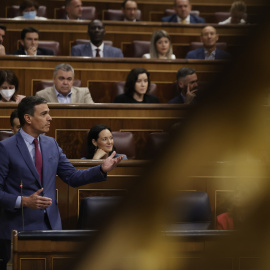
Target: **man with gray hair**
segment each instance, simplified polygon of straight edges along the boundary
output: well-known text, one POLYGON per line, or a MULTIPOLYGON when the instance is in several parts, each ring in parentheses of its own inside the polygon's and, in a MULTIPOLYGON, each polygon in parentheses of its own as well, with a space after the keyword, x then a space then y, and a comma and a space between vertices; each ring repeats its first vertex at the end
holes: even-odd
POLYGON ((179 69, 177 73, 177 87, 179 90, 179 95, 170 100, 168 103, 173 104, 190 104, 194 102, 194 98, 196 97, 196 93, 198 90, 198 80, 196 72, 194 69, 186 67, 182 67, 184 68, 179 69))
POLYGON ((86 87, 77 87, 73 86, 74 80, 74 70, 71 65, 63 63, 56 66, 54 70, 54 79, 53 77, 54 84, 52 87, 48 87, 42 90, 37 92, 36 95, 42 97, 47 100, 48 103, 82 103, 93 104, 94 102, 92 99, 89 89, 86 87))

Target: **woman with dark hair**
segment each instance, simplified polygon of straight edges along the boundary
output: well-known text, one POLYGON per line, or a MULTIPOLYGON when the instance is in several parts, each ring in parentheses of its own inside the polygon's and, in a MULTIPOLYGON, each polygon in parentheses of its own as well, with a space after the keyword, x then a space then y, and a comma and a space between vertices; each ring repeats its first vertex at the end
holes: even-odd
POLYGON ((8 70, 0 70, 0 102, 14 102, 19 103, 25 96, 17 94, 18 90, 18 84, 19 86, 18 79, 14 73, 12 71, 8 70))
POLYGON ((171 41, 171 39, 167 32, 163 30, 158 30, 152 33, 150 48, 150 53, 145 54, 141 57, 148 59, 176 59, 175 55, 173 53, 171 41))
MULTIPOLYGON (((105 159, 109 156, 110 156, 112 152, 116 150, 114 146, 114 142, 113 137, 111 131, 109 127, 105 125, 100 124, 92 127, 89 132, 88 137, 88 154, 86 158, 91 159, 105 159)), ((113 157, 115 158, 121 156, 121 154, 117 154, 113 157)), ((124 155, 123 159, 127 159, 126 155, 124 155)))
POLYGON ((142 68, 135 68, 130 71, 130 72, 127 77, 124 89, 124 92, 126 93, 116 96, 114 103, 159 103, 159 99, 157 97, 146 94, 149 92, 151 83, 150 80, 150 75, 146 69, 142 68))

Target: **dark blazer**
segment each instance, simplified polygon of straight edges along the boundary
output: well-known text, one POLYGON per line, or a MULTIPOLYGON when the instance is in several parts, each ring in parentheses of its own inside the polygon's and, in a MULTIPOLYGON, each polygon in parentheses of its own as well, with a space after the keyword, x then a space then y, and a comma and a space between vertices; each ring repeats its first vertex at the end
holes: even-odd
POLYGON ((168 102, 170 104, 184 104, 185 102, 183 97, 180 93, 179 95, 175 97, 168 102))
POLYGON ((114 103, 160 103, 159 99, 155 96, 150 95, 146 94, 145 94, 142 102, 139 102, 136 100, 131 96, 124 93, 125 94, 121 94, 115 97, 114 103))
MULTIPOLYGON (((203 47, 195 50, 189 51, 186 56, 186 59, 205 59, 204 49, 203 47)), ((215 59, 230 59, 231 57, 232 56, 228 53, 224 51, 217 48, 216 50, 215 59)))
MULTIPOLYGON (((23 196, 29 196, 41 188, 40 179, 39 175, 32 160, 24 140, 19 131, 17 134, 7 139, 0 142, 0 221, 0 239, 10 239, 12 229, 22 231, 22 216, 21 209, 15 209, 16 198, 21 195, 20 182, 23 181, 23 185, 22 192, 23 196)), ((56 200, 56 174, 66 183, 72 186, 78 186, 93 182, 97 182, 106 180, 106 176, 101 173, 99 166, 83 170, 77 170, 69 161, 58 145, 55 139, 44 135, 40 135, 40 145, 42 154, 43 168, 43 176, 42 176, 44 192, 41 194, 52 199, 52 205, 46 209, 51 228, 54 230, 59 230, 62 228, 60 216, 56 200)), ((44 219, 44 210, 38 209, 32 209, 24 207, 24 230, 43 230, 47 228, 44 219)))
MULTIPOLYGON (((54 55, 53 51, 48 49, 42 48, 38 48, 37 51, 37 55, 54 55)), ((24 49, 19 49, 14 52, 13 51, 13 55, 25 55, 25 53, 24 49)))
MULTIPOLYGON (((196 16, 192 14, 190 14, 190 23, 205 23, 205 20, 203 18, 196 16)), ((177 14, 174 14, 170 16, 162 17, 162 20, 160 21, 165 22, 177 22, 177 14)))
MULTIPOLYGON (((71 56, 86 56, 93 57, 92 50, 90 42, 86 44, 81 44, 73 46, 71 50, 71 56)), ((123 55, 122 51, 118 48, 107 45, 104 44, 103 57, 123 57, 123 55)))

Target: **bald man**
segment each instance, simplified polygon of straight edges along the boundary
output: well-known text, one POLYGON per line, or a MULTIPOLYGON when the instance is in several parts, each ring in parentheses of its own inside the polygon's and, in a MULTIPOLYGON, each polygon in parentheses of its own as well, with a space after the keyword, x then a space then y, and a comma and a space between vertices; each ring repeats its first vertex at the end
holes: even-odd
POLYGON ((216 44, 219 38, 215 28, 211 26, 207 26, 202 29, 201 36, 201 42, 203 43, 203 47, 191 51, 187 53, 186 59, 202 59, 209 60, 224 59, 228 59, 231 57, 229 53, 226 52, 217 48, 216 44))

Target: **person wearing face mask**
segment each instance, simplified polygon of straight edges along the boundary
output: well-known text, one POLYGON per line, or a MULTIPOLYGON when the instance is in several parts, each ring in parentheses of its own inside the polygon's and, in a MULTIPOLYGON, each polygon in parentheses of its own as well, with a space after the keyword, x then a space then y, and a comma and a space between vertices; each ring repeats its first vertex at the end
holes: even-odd
POLYGON ((160 103, 159 99, 155 96, 154 96, 147 94, 149 92, 151 83, 150 80, 150 75, 146 69, 142 68, 135 68, 130 71, 130 72, 127 77, 124 89, 124 92, 126 93, 116 96, 114 103, 160 103))
POLYGON ((17 94, 18 90, 18 80, 16 76, 12 71, 8 70, 0 70, 0 102, 14 102, 19 103, 25 96, 17 94))
POLYGON ((37 11, 39 6, 36 1, 30 0, 24 0, 20 5, 20 12, 22 15, 23 16, 18 16, 13 19, 17 20, 28 19, 43 20, 47 20, 47 18, 43 17, 37 16, 37 11))
MULTIPOLYGON (((93 126, 90 130, 88 134, 88 153, 86 157, 88 159, 104 159, 111 155, 112 152, 116 150, 114 146, 114 142, 112 132, 111 134, 111 129, 107 126, 105 125, 100 124, 93 126)), ((114 157, 115 158, 116 158, 122 155, 124 160, 127 160, 127 156, 125 155, 120 154, 116 153, 114 157)))
POLYGON ((163 30, 156 30, 158 31, 153 32, 151 40, 150 49, 150 53, 145 54, 144 53, 143 58, 150 59, 176 59, 175 55, 173 54, 170 36, 169 36, 167 32, 163 30))

